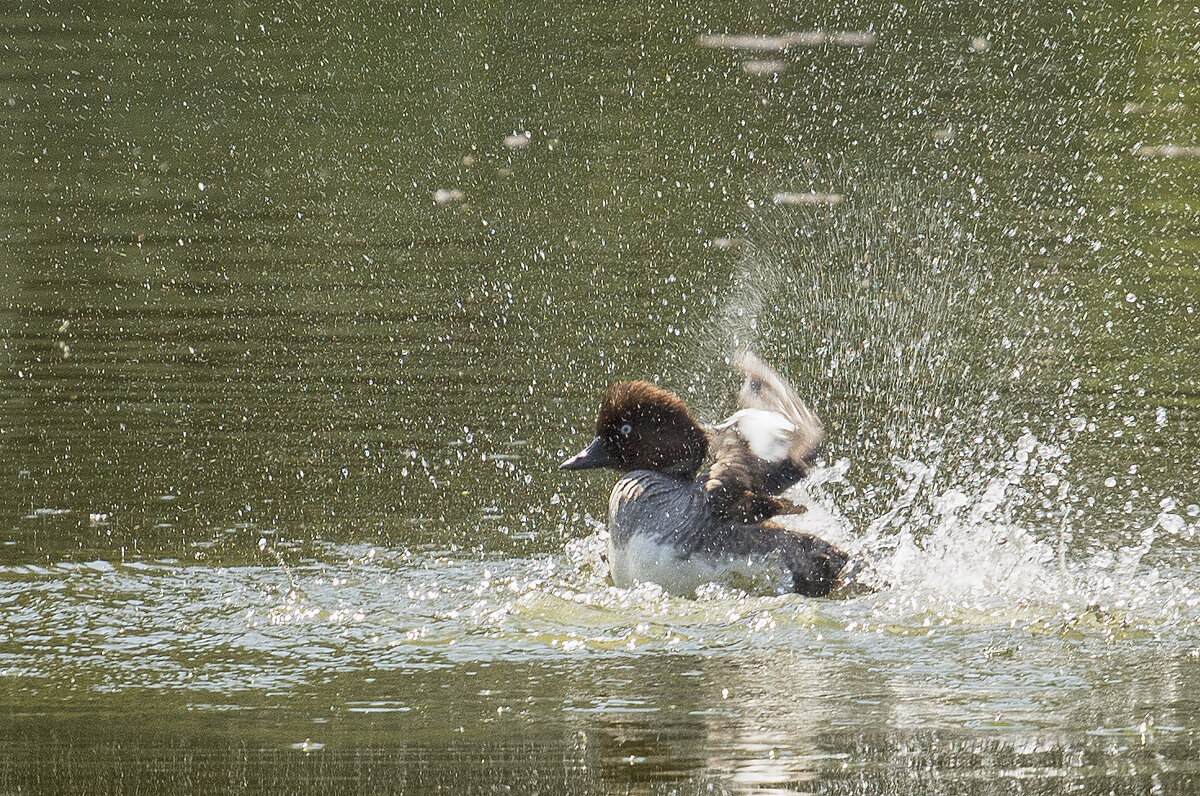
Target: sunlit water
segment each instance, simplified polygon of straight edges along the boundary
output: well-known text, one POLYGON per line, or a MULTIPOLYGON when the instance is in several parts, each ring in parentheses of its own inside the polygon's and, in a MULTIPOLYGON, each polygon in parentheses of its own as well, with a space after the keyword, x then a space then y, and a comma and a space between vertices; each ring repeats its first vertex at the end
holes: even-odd
POLYGON ((851 526, 828 495, 846 476, 844 463, 816 472, 805 495, 812 509, 798 526, 844 544, 870 563, 874 592, 837 600, 749 594, 713 584, 691 599, 670 597, 652 584, 624 591, 606 583, 602 530, 570 543, 562 553, 514 559, 364 545, 319 545, 313 557, 293 557, 263 536, 256 543, 277 565, 199 566, 172 559, 7 566, 3 572, 0 671, 23 691, 75 709, 132 693, 156 693, 191 713, 226 712, 273 703, 309 714, 308 725, 290 726, 276 742, 309 755, 344 743, 356 717, 421 745, 447 734, 481 743, 560 731, 571 738, 568 769, 584 784, 588 767, 644 772, 651 782, 714 776, 725 787, 757 789, 814 779, 854 788, 848 770, 866 771, 867 779, 919 783, 943 737, 957 766, 999 755, 1012 759, 995 774, 1080 783, 1108 781, 1120 760, 1121 776, 1195 776, 1195 671, 1200 653, 1200 575, 1194 567, 1144 564, 1151 551, 1194 536, 1197 520, 1165 510, 1136 544, 1077 559, 1010 518, 1008 501, 1037 461, 1037 442, 1025 437, 1004 470, 979 495, 953 491, 931 496, 932 516, 907 520, 925 533, 883 531, 918 500, 929 469, 909 462, 904 501, 864 532, 851 526), (697 722, 676 744, 662 747, 661 734, 697 722), (922 752, 915 762, 894 748, 884 760, 880 750, 896 743, 922 752), (687 763, 679 754, 708 757, 687 763))
MULTIPOLYGON (((517 559, 484 559, 434 551, 398 551, 376 546, 320 546, 317 557, 265 566, 189 565, 174 559, 14 565, 4 568, 4 672, 30 678, 76 699, 134 688, 230 693, 302 686, 330 671, 401 670, 502 660, 568 664, 591 656, 718 655, 759 652, 886 663, 900 672, 931 666, 946 645, 983 643, 984 660, 1001 654, 1006 675, 1021 680, 1020 649, 1061 654, 1064 642, 1151 645, 1163 656, 1200 654, 1200 582, 1195 572, 1142 565, 1151 548, 1193 535, 1199 525, 1166 511, 1139 544, 1074 561, 1004 515, 1001 482, 975 502, 960 493, 939 496, 940 513, 921 539, 903 531, 884 540, 856 535, 814 486, 809 495, 812 511, 797 526, 846 546, 872 565, 862 579, 874 587, 868 594, 829 600, 747 593, 713 584, 691 599, 669 597, 653 584, 627 590, 609 586, 602 556, 603 531, 569 544, 566 553, 517 559)), ((1037 718, 1037 703, 1019 709, 1022 723, 1056 725, 1063 717, 1048 713, 1037 718)), ((928 702, 931 719, 944 706, 928 702)), ((980 702, 981 717, 997 706, 980 702)))
POLYGON ((191 11, 117 4, 3 12, 0 216, 0 792, 219 791, 451 792, 1192 793, 1200 782, 1200 366, 1194 10, 1182 7, 879 6, 706 9, 610 5, 571 19, 543 8, 216 7, 191 11), (727 414, 736 385, 724 357, 749 344, 811 399, 830 432, 822 466, 797 495, 811 510, 790 520, 864 560, 867 592, 824 601, 708 585, 693 600, 609 586, 601 554, 610 474, 563 475, 556 464, 590 436, 597 393, 613 378, 657 378, 711 421, 727 414))

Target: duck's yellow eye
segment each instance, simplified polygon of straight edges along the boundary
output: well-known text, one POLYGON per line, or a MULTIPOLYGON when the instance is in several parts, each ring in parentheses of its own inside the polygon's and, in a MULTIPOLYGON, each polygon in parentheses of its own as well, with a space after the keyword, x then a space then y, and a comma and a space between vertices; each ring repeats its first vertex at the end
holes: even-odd
POLYGON ((622 435, 627 436, 632 433, 632 425, 628 423, 622 425, 619 429, 619 431, 622 435))

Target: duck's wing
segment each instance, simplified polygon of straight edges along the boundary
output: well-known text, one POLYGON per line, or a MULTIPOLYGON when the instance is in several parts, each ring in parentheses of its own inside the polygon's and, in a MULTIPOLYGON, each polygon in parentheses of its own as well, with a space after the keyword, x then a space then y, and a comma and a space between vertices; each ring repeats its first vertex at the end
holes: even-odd
POLYGON ((739 396, 739 411, 710 430, 710 453, 714 462, 707 474, 704 486, 718 515, 730 520, 757 522, 777 514, 799 512, 805 509, 777 496, 806 475, 824 440, 824 430, 817 416, 799 397, 788 383, 751 353, 745 350, 735 357, 732 365, 747 377, 739 396))

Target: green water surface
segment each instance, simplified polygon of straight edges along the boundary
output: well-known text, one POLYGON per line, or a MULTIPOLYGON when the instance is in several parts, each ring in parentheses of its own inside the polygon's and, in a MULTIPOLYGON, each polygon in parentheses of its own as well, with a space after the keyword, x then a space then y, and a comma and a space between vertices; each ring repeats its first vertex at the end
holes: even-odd
POLYGON ((1012 793, 1194 793, 1200 782, 1200 80, 1200 13, 1183 3, 1007 3, 650 5, 17 3, 0 14, 0 792, 23 792, 1012 793), (615 378, 650 378, 680 392, 706 420, 728 413, 736 385, 724 357, 748 344, 787 375, 827 423, 825 465, 809 492, 818 531, 873 563, 878 591, 835 602, 707 589, 691 600, 608 586, 599 550, 611 474, 562 474, 556 464, 590 439, 598 391, 615 378), (810 33, 786 43, 701 37, 810 33))

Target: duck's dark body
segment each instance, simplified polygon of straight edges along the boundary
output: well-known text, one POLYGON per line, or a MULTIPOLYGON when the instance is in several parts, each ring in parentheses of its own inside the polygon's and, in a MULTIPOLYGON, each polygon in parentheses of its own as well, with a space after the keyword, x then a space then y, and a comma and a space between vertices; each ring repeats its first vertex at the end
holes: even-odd
POLYGON ((612 492, 609 509, 609 561, 614 584, 625 587, 639 581, 657 583, 672 593, 692 594, 699 585, 716 580, 768 580, 776 589, 823 597, 840 584, 839 577, 849 560, 846 554, 823 540, 768 521, 772 516, 805 511, 780 495, 806 475, 825 435, 818 419, 783 380, 751 354, 743 352, 733 364, 747 376, 739 401, 741 409, 724 422, 706 431, 692 417, 679 397, 648 382, 615 383, 605 394, 598 416, 596 439, 583 451, 562 464, 564 469, 610 467, 625 473, 612 492), (712 465, 701 474, 699 470, 706 457, 711 457, 712 465))
POLYGON ((614 584, 625 587, 639 581, 657 583, 671 593, 690 594, 707 581, 735 579, 771 584, 776 590, 796 592, 808 596, 826 596, 838 583, 838 576, 848 561, 848 556, 822 539, 769 523, 745 524, 718 517, 703 485, 706 479, 689 482, 653 471, 641 470, 626 474, 613 489, 609 506, 609 561, 614 584))

